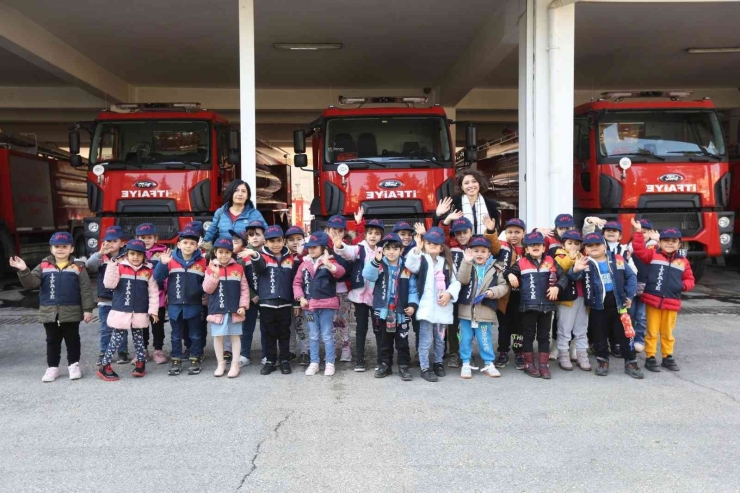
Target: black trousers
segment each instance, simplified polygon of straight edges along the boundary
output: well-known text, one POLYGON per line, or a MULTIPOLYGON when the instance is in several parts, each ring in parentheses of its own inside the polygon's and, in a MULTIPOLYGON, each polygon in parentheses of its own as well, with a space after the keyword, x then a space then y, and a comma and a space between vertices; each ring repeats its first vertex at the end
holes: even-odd
POLYGON ((398 366, 407 366, 410 364, 409 331, 411 324, 410 320, 397 324, 395 332, 386 332, 387 325, 386 320, 379 319, 375 322, 381 334, 380 353, 380 360, 385 363, 390 367, 392 367, 394 346, 398 354, 398 366))
POLYGON ((609 360, 609 342, 610 336, 615 337, 615 343, 620 345, 622 357, 627 361, 631 361, 636 359, 636 354, 632 341, 625 336, 624 330, 618 310, 613 292, 607 292, 604 302, 604 310, 599 310, 591 309, 589 316, 589 332, 593 334, 594 352, 598 358, 609 360))
MULTIPOLYGON (((155 350, 162 350, 164 345, 165 333, 164 327, 166 310, 165 307, 159 307, 158 314, 159 319, 157 323, 151 323, 151 328, 154 338, 153 344, 155 350)), ((150 339, 150 329, 148 327, 144 329, 144 336, 143 334, 145 348, 148 348, 150 339)))
POLYGON ((416 318, 416 317, 415 313, 412 317, 412 322, 413 330, 415 334, 415 348, 418 354, 419 343, 419 339, 420 323, 416 318))
POLYGON ((47 352, 47 363, 48 367, 58 367, 61 359, 61 346, 63 340, 67 349, 67 359, 69 366, 80 361, 81 345, 79 330, 80 322, 72 322, 60 323, 54 322, 52 323, 45 323, 44 326, 46 332, 47 352))
POLYGON ((267 361, 274 363, 285 361, 289 361, 289 352, 290 330, 292 315, 292 306, 288 306, 280 308, 269 308, 265 306, 260 306, 260 328, 265 340, 265 351, 267 361))
POLYGON ((497 316, 499 323, 498 346, 498 351, 507 353, 512 349, 517 353, 523 351, 523 329, 522 314, 519 310, 520 296, 519 291, 512 291, 507 306, 506 313, 497 310, 497 316))
POLYGON ((356 326, 356 356, 357 360, 365 360, 365 347, 366 339, 369 328, 369 320, 372 320, 373 331, 376 340, 377 354, 377 364, 381 362, 380 354, 382 335, 378 327, 377 318, 371 314, 372 308, 365 304, 352 302, 355 308, 356 326))
POLYGON ((522 316, 524 332, 523 352, 533 352, 533 344, 536 338, 538 344, 538 353, 545 353, 550 351, 550 332, 552 321, 552 316, 553 312, 525 311, 522 316))

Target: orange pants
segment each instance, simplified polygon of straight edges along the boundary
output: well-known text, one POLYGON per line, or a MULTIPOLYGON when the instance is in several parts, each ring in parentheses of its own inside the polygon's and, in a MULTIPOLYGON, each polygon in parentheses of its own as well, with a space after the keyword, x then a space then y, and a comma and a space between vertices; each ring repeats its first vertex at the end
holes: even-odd
POLYGON ((673 310, 661 309, 646 305, 646 310, 647 328, 645 338, 645 349, 646 357, 652 357, 656 355, 658 338, 660 338, 661 346, 661 353, 663 358, 673 355, 674 345, 675 340, 673 336, 673 332, 677 319, 678 312, 673 310))

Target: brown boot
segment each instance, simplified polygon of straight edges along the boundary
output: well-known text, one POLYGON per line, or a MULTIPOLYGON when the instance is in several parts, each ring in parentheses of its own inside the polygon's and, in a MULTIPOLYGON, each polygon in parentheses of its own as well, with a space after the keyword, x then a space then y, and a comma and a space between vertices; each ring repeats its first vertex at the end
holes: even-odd
MULTIPOLYGON (((525 365, 524 369, 527 374, 532 377, 540 377, 540 373, 536 366, 534 362, 534 352, 523 352, 522 355, 524 359, 525 365)), ((549 358, 549 354, 545 355, 549 358)))
POLYGON ((539 373, 542 379, 550 379, 551 375, 549 365, 549 361, 550 353, 546 353, 540 352, 539 355, 539 373))

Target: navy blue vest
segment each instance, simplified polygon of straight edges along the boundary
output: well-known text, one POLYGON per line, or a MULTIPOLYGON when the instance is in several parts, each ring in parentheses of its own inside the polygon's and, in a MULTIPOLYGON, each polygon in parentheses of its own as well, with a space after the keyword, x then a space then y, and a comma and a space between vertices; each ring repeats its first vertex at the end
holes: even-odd
POLYGON ((174 257, 167 266, 169 270, 167 292, 168 305, 201 305, 203 293, 202 285, 207 267, 207 261, 203 257, 193 262, 186 270, 174 257))
MULTIPOLYGON (((604 288, 598 264, 596 261, 589 260, 588 266, 584 272, 584 294, 586 306, 599 310, 603 309, 604 288)), ((613 286, 613 290, 617 304, 620 308, 624 305, 627 295, 625 287, 626 283, 626 270, 628 267, 623 257, 610 251, 607 251, 607 257, 612 279, 613 286)))
POLYGON ((41 306, 81 306, 82 303, 79 276, 84 267, 80 262, 71 262, 61 271, 52 263, 47 260, 41 261, 41 272, 42 270, 39 298, 39 302, 41 306))
MULTIPOLYGON (((421 261, 419 270, 417 274, 417 287, 419 299, 421 300, 425 287, 426 277, 428 273, 430 267, 428 259, 422 254, 421 261)), ((449 288, 451 281, 452 277, 452 273, 449 268, 447 262, 444 262, 443 269, 445 280, 445 284, 446 288, 449 288)))
POLYGON ((638 283, 646 284, 648 282, 649 274, 650 269, 648 264, 646 264, 635 255, 632 255, 632 259, 634 263, 637 270, 636 274, 638 283))
POLYGON ((107 267, 107 260, 110 258, 107 256, 102 256, 100 266, 98 270, 97 283, 97 296, 99 300, 111 300, 113 296, 113 290, 107 289, 104 285, 104 278, 107 267))
POLYGON ((113 292, 112 310, 129 313, 149 313, 149 299, 148 286, 149 280, 153 275, 153 270, 146 266, 142 266, 138 271, 126 264, 121 264, 117 266, 120 273, 120 280, 113 292))
POLYGON ((677 253, 669 259, 659 248, 648 268, 648 280, 644 292, 659 297, 676 300, 680 300, 683 289, 683 275, 689 261, 684 256, 677 253))
MULTIPOLYGON (((390 287, 390 268, 384 263, 378 264, 378 278, 375 284, 373 294, 373 310, 388 308, 392 300, 388 299, 390 287)), ((396 291, 398 298, 396 309, 396 313, 403 313, 403 310, 409 306, 409 278, 411 274, 405 267, 403 257, 400 257, 398 263, 398 274, 396 277, 396 291)), ((374 258, 372 266, 376 265, 374 258)))
POLYGON ((365 284, 365 280, 362 274, 364 268, 365 262, 365 246, 360 244, 361 245, 357 245, 358 249, 358 255, 353 263, 351 271, 351 278, 350 280, 351 284, 350 288, 353 290, 363 288, 365 284))
MULTIPOLYGON (((461 285, 461 288, 457 303, 463 305, 471 305, 475 299, 477 293, 481 294, 487 290, 496 287, 498 283, 498 273, 495 274, 490 284, 485 290, 482 290, 478 287, 479 281, 476 267, 474 263, 471 269, 471 279, 469 283, 465 285, 461 285)), ((487 298, 484 298, 481 302, 481 304, 496 311, 498 305, 498 301, 487 298)), ((495 264, 492 262, 486 271, 486 275, 491 269, 496 269, 495 264)))
POLYGON ((209 295, 208 310, 208 314, 218 314, 237 313, 239 306, 241 291, 241 281, 245 274, 242 266, 235 263, 224 267, 220 267, 219 271, 220 281, 214 293, 209 295))
POLYGON ((303 268, 301 280, 304 296, 307 300, 314 299, 328 299, 337 297, 336 288, 337 280, 327 268, 322 265, 318 265, 313 278, 307 268, 303 268))
POLYGON ((461 247, 455 247, 451 249, 451 254, 455 268, 456 270, 460 270, 459 269, 464 257, 463 253, 464 253, 465 248, 461 247))
POLYGON ((551 256, 547 255, 539 262, 532 261, 529 256, 524 256, 518 260, 521 272, 520 279, 520 291, 521 295, 520 302, 520 311, 534 310, 547 311, 553 311, 556 307, 555 302, 548 300, 546 296, 549 286, 549 282, 551 271, 557 274, 557 270, 555 262, 551 256))
POLYGON ((275 299, 293 300, 292 283, 298 268, 295 255, 290 253, 287 248, 283 248, 281 260, 279 262, 276 256, 270 252, 267 248, 263 248, 262 253, 260 251, 261 259, 256 262, 264 262, 264 272, 258 273, 258 294, 261 301, 275 299))

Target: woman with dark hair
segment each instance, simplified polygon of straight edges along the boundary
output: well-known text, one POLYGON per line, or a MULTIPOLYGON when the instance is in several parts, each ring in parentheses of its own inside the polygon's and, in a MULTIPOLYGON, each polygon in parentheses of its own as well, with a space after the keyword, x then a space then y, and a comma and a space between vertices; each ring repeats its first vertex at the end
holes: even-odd
POLYGON ((220 237, 232 237, 231 231, 241 234, 246 230, 249 223, 256 220, 261 221, 266 229, 267 225, 261 213, 256 210, 251 199, 251 190, 246 182, 236 179, 229 184, 224 193, 225 204, 215 212, 212 222, 204 236, 203 248, 210 250, 214 240, 220 237))
POLYGON ((457 174, 457 195, 442 199, 439 203, 433 217, 433 224, 438 226, 441 220, 447 226, 455 220, 465 216, 473 225, 473 235, 483 235, 498 228, 500 221, 499 203, 482 195, 488 190, 488 182, 480 171, 472 169, 467 169, 457 174))

